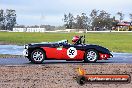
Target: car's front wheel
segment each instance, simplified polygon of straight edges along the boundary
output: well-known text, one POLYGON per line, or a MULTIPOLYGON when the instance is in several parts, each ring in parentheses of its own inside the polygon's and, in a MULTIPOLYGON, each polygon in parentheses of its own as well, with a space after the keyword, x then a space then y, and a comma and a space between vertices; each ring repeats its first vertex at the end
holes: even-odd
POLYGON ((99 56, 99 55, 97 51, 93 49, 88 49, 90 50, 87 50, 85 55, 84 62, 91 62, 92 63, 97 61, 99 56))
POLYGON ((34 50, 31 54, 31 62, 37 64, 41 64, 45 59, 45 51, 44 53, 41 49, 38 49, 34 50))

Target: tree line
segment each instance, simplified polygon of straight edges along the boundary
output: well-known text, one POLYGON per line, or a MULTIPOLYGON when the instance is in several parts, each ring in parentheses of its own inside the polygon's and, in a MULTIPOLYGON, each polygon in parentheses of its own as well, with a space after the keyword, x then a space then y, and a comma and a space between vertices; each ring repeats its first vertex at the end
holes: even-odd
MULTIPOLYGON (((116 26, 118 22, 115 20, 115 16, 111 17, 111 14, 103 10, 99 10, 93 9, 88 17, 86 14, 87 13, 83 13, 79 15, 75 16, 74 17, 72 13, 66 14, 64 14, 64 18, 63 20, 65 24, 64 23, 65 28, 70 29, 80 29, 95 30, 111 30, 112 27, 116 26)), ((121 12, 117 12, 117 14, 119 17, 119 21, 121 22, 124 18, 124 14, 121 12)), ((132 20, 132 14, 128 14, 130 15, 131 22, 132 20)))
MULTIPOLYGON (((63 26, 55 27, 56 26, 46 25, 40 25, 42 26, 35 25, 30 27, 45 27, 48 30, 54 30, 66 28, 67 29, 80 29, 95 30, 95 31, 100 30, 111 30, 111 28, 116 26, 119 22, 122 22, 125 16, 126 15, 121 12, 119 12, 115 13, 119 16, 119 21, 117 21, 115 20, 115 16, 111 16, 111 14, 103 10, 99 10, 93 9, 89 15, 85 14, 87 13, 82 13, 78 15, 74 16, 72 13, 64 14, 64 19, 63 17, 64 24, 63 26)), ((16 11, 11 9, 2 10, 1 8, 0 13, 0 30, 11 30, 12 32, 14 25, 15 27, 16 21, 16 11)), ((132 14, 129 14, 131 21, 132 23, 132 14)), ((25 25, 20 25, 17 27, 25 27, 25 25)), ((27 26, 29 27, 31 26, 27 26)))
POLYGON ((13 28, 16 23, 16 11, 11 9, 6 9, 5 11, 1 9, 0 12, 0 29, 3 30, 13 30, 13 28))

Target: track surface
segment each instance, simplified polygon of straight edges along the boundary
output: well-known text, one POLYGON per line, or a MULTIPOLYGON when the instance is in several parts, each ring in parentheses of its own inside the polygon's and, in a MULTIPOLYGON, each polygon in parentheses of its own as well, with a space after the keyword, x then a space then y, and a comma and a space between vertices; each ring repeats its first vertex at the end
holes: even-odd
MULTIPOLYGON (((128 63, 132 64, 132 54, 124 53, 114 53, 114 55, 113 53, 114 57, 109 59, 110 60, 102 60, 98 61, 95 63, 93 64, 100 64, 105 63, 103 64, 108 63, 128 63)), ((31 64, 28 60, 27 58, 0 58, 0 65, 27 65, 31 64)), ((76 63, 84 63, 81 61, 72 61, 58 60, 45 60, 43 64, 61 64, 76 63)))

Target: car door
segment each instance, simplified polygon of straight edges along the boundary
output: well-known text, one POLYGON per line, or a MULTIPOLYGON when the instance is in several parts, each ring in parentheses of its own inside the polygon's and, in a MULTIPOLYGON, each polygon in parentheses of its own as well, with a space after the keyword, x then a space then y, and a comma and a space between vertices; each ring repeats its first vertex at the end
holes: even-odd
POLYGON ((63 45, 62 51, 58 54, 61 54, 62 59, 67 60, 82 60, 84 56, 85 51, 84 50, 83 48, 85 47, 82 45, 74 45, 68 44, 70 45, 63 45))
POLYGON ((51 52, 51 53, 55 54, 53 56, 54 59, 63 60, 63 53, 65 50, 63 46, 65 46, 63 44, 59 43, 55 44, 51 47, 53 48, 51 52))
POLYGON ((62 58, 61 55, 60 53, 59 55, 59 52, 61 49, 59 44, 55 43, 56 44, 49 44, 49 46, 47 47, 42 47, 46 52, 46 57, 50 59, 58 59, 62 58))

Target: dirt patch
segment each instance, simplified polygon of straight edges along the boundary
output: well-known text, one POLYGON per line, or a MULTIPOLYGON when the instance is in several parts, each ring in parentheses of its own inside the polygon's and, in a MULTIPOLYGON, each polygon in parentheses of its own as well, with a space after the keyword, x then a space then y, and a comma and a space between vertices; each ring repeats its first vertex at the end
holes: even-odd
POLYGON ((0 88, 38 88, 116 88, 131 88, 132 86, 132 82, 131 82, 127 84, 111 84, 99 83, 101 84, 96 83, 92 84, 93 83, 88 83, 82 86, 81 86, 76 82, 75 78, 77 74, 77 68, 79 67, 83 67, 89 75, 90 74, 130 74, 132 77, 132 65, 130 64, 94 64, 82 63, 70 64, 66 63, 68 64, 52 64, 34 65, 22 65, 4 66, 0 66, 0 88))

